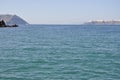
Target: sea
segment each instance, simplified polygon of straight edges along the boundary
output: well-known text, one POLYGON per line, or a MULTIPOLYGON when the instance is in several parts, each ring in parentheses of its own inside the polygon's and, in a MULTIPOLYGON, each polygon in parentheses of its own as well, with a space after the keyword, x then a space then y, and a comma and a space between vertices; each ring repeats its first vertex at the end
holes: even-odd
POLYGON ((91 25, 20 25, 19 27, 15 27, 11 28, 10 27, 4 28, 0 28, 0 80, 120 80, 120 26, 110 25, 97 25, 99 26, 91 25))

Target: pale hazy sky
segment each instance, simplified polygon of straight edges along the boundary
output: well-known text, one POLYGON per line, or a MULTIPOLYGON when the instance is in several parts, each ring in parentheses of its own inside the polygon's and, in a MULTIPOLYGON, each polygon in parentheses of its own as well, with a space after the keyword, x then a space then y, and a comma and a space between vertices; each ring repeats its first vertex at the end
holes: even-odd
POLYGON ((80 24, 90 20, 120 20, 120 0, 0 0, 0 14, 15 14, 21 17, 27 21, 32 24, 80 24))

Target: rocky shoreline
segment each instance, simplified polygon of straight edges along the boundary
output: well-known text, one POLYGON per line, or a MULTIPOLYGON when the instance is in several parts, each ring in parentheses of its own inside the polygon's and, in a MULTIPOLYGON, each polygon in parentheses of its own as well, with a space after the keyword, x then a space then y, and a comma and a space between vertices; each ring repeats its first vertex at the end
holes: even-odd
POLYGON ((6 25, 5 21, 3 20, 1 20, 0 23, 0 27, 17 27, 19 26, 15 24, 13 25, 6 25))

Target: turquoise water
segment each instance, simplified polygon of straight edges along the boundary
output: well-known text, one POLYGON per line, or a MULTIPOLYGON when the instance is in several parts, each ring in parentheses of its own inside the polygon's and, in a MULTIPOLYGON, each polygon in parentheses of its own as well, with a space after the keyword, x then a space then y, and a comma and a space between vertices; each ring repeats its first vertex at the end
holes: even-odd
POLYGON ((33 25, 27 26, 29 25, 25 26, 21 26, 14 28, 0 28, 0 80, 120 80, 120 26, 85 26, 73 25, 69 26, 55 25, 33 25))

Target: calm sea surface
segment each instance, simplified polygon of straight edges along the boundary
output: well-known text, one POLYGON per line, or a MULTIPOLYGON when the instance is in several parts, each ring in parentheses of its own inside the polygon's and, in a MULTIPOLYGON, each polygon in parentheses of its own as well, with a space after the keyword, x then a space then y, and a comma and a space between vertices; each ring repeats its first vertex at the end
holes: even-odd
POLYGON ((71 26, 53 25, 33 25, 27 26, 29 25, 25 26, 21 26, 14 28, 0 28, 0 80, 120 80, 120 26, 83 26, 75 25, 71 26))

